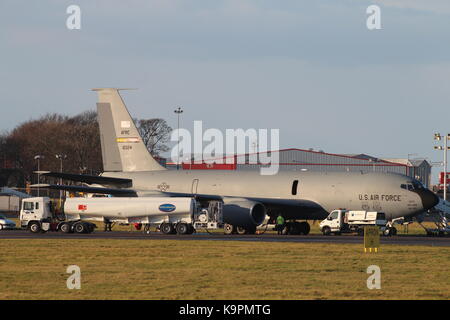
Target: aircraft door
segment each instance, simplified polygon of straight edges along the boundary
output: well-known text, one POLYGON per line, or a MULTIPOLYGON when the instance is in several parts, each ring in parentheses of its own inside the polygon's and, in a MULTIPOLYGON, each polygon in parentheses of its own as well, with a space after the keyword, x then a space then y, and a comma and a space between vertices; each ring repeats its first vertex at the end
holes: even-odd
POLYGON ((197 193, 197 191, 199 180, 199 179, 194 179, 192 183, 191 193, 194 195, 198 194, 197 193))
POLYGON ((296 196, 299 192, 298 188, 299 180, 298 181, 297 179, 292 181, 291 190, 291 194, 292 196, 296 196))

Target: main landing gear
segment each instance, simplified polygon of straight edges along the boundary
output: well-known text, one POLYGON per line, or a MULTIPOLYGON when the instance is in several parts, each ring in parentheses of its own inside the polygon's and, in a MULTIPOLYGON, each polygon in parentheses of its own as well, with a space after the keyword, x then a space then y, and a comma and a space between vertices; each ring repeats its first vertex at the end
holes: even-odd
POLYGON ((224 224, 224 234, 226 235, 237 234, 241 235, 248 234, 255 234, 256 232, 256 226, 254 227, 247 228, 241 227, 237 227, 230 224, 224 224))
POLYGON ((284 230, 283 229, 283 234, 290 235, 308 235, 310 231, 310 226, 308 222, 299 222, 293 221, 295 222, 286 222, 284 230))
MULTIPOLYGON (((301 222, 293 221, 285 222, 285 226, 282 233, 285 235, 308 235, 310 232, 310 227, 309 223, 305 221, 301 222)), ((230 224, 224 224, 224 234, 226 235, 237 234, 241 235, 248 234, 255 234, 257 229, 256 227, 250 228, 237 227, 230 224)))

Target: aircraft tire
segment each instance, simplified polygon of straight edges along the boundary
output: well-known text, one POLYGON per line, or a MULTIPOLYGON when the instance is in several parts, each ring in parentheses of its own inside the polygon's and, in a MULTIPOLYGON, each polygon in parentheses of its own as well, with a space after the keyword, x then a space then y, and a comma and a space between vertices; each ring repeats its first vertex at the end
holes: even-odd
POLYGON ((286 231, 287 233, 285 234, 293 235, 297 235, 301 234, 302 230, 302 226, 297 222, 290 222, 286 223, 287 230, 286 231))
POLYGON ((308 222, 301 222, 300 225, 300 234, 308 235, 310 231, 310 226, 308 222))

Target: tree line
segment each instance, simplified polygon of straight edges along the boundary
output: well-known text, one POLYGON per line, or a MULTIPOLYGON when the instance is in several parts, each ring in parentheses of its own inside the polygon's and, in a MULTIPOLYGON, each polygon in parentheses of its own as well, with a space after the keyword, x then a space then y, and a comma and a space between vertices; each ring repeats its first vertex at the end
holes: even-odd
MULTIPOLYGON (((36 176, 33 172, 37 170, 38 160, 34 158, 40 154, 40 170, 60 171, 61 161, 56 155, 62 155, 63 172, 86 174, 100 174, 103 170, 99 129, 96 111, 87 111, 71 117, 55 113, 45 115, 37 119, 27 121, 19 125, 11 131, 0 134, 0 168, 13 168, 16 176, 15 181, 7 184, 16 184, 20 187, 24 186, 26 182, 37 183, 36 176)), ((136 125, 146 146, 153 156, 158 156, 168 150, 167 142, 172 129, 165 120, 159 119, 134 119, 136 125)))

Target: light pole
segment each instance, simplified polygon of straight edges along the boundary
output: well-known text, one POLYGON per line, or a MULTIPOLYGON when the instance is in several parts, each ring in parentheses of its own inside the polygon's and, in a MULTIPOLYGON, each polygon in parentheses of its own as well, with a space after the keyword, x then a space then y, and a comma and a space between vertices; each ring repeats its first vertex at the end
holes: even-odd
POLYGON ((441 146, 434 146, 434 149, 439 150, 443 150, 444 152, 444 160, 443 164, 444 170, 444 175, 443 179, 444 187, 444 192, 443 197, 444 195, 444 201, 448 200, 447 199, 447 150, 449 150, 448 144, 448 140, 450 140, 450 133, 445 136, 441 136, 439 132, 434 135, 434 140, 439 141, 443 139, 444 139, 444 146, 440 145, 441 146))
MULTIPOLYGON (((56 158, 60 160, 60 171, 62 174, 63 170, 63 160, 65 160, 67 159, 67 155, 63 154, 58 154, 57 153, 56 158)), ((61 208, 62 198, 62 190, 60 190, 59 203, 59 204, 61 208)), ((62 178, 60 178, 60 185, 62 185, 62 178)))
POLYGON ((40 194, 39 190, 40 178, 40 159, 44 159, 44 156, 42 155, 37 155, 33 158, 36 160, 37 160, 37 175, 38 179, 37 184, 38 184, 37 191, 37 195, 39 198, 40 194))
POLYGON ((173 111, 177 114, 177 125, 178 131, 177 129, 178 136, 177 153, 177 170, 179 170, 179 150, 180 136, 179 132, 180 124, 180 116, 182 112, 183 114, 183 109, 180 107, 179 107, 173 111))

